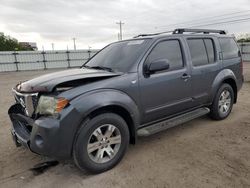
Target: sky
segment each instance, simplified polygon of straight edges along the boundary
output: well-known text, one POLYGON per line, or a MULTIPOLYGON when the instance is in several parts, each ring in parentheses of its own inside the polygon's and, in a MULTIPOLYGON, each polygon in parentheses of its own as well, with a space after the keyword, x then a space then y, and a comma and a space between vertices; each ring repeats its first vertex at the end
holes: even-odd
POLYGON ((77 49, 87 49, 85 48, 99 49, 110 43, 118 40, 119 26, 117 22, 121 21, 126 24, 122 25, 123 31, 123 39, 127 39, 142 33, 153 33, 171 30, 177 27, 185 27, 200 26, 201 28, 218 29, 224 29, 230 33, 237 35, 246 33, 250 33, 250 0, 180 0, 85 0, 0 0, 0 32, 4 32, 5 35, 9 35, 21 42, 36 42, 40 51, 43 46, 45 50, 52 50, 52 42, 56 50, 71 49, 73 49, 73 42, 72 38, 76 38, 76 45, 77 49), (244 22, 238 23, 219 23, 225 21, 245 18, 244 22), (204 26, 205 24, 219 22, 215 25, 204 26))

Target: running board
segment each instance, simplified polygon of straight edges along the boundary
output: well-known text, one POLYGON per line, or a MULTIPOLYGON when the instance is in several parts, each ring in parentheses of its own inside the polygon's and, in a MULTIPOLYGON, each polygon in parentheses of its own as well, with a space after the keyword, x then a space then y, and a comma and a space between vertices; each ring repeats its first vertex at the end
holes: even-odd
POLYGON ((140 129, 137 131, 137 135, 140 136, 148 136, 156 133, 167 129, 184 123, 199 117, 209 113, 211 109, 207 108, 200 108, 190 112, 177 116, 167 120, 156 123, 140 129))

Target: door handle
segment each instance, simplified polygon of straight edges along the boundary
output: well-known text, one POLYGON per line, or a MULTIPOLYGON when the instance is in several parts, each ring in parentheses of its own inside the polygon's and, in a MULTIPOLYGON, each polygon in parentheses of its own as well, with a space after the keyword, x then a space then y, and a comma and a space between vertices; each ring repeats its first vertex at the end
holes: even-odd
POLYGON ((184 73, 181 78, 185 80, 189 79, 190 77, 191 79, 191 75, 189 75, 185 73, 184 73))

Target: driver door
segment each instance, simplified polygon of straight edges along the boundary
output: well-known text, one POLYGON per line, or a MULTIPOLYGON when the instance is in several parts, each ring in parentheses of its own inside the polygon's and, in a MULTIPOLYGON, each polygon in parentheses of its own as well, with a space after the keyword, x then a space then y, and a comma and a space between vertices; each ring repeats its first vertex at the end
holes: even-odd
POLYGON ((141 104, 143 111, 142 117, 143 117, 142 123, 146 123, 163 118, 165 118, 174 114, 179 113, 192 107, 191 84, 190 67, 186 63, 186 58, 183 52, 183 44, 181 40, 177 38, 175 39, 170 39, 158 41, 151 50, 146 59, 142 68, 142 74, 140 74, 139 82, 140 88, 141 104), (159 59, 166 59, 169 64, 169 69, 153 73, 154 74, 145 75, 145 67, 148 67, 150 63, 154 63, 159 59))

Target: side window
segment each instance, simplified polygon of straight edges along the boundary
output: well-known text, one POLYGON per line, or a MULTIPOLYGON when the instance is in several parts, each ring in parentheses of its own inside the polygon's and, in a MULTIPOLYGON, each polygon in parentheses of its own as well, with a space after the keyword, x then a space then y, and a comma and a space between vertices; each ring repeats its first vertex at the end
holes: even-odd
POLYGON ((215 52, 214 45, 212 39, 204 39, 204 41, 207 52, 208 59, 209 63, 214 63, 215 61, 215 52))
POLYGON ((146 62, 149 63, 159 59, 167 59, 169 62, 170 67, 169 70, 173 70, 182 68, 183 66, 183 61, 181 49, 180 44, 178 40, 166 40, 168 41, 163 41, 158 43, 153 49, 147 58, 146 62))
POLYGON ((214 63, 215 62, 215 58, 214 45, 212 39, 188 39, 188 44, 190 51, 193 66, 199 66, 206 65, 210 63, 214 63))
POLYGON ((222 52, 223 58, 224 59, 230 59, 239 57, 239 49, 234 39, 232 38, 220 38, 219 40, 222 52))

